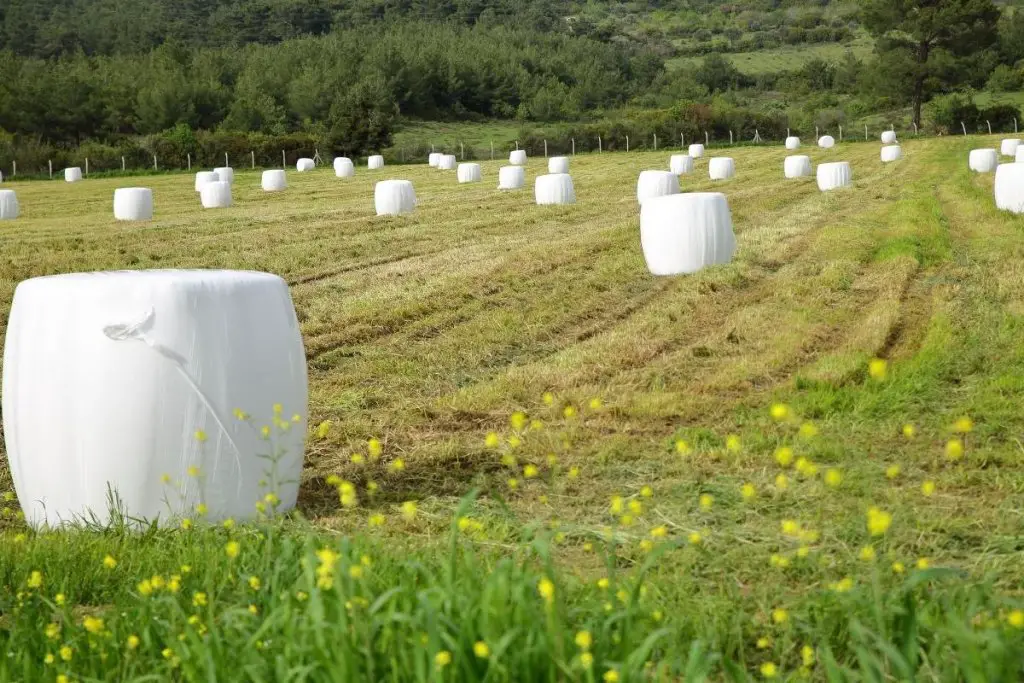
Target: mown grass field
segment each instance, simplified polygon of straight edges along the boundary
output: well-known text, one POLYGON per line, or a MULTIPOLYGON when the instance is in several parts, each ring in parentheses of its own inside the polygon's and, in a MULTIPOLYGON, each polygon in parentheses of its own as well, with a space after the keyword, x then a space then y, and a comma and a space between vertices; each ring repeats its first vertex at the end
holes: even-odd
MULTIPOLYGON (((129 268, 237 268, 273 271, 288 280, 302 326, 310 369, 310 423, 332 422, 325 436, 310 435, 298 518, 136 533, 119 529, 26 534, 9 499, 0 544, 1 680, 631 681, 650 680, 1011 681, 1024 676, 1024 410, 1024 220, 994 210, 991 177, 967 172, 967 151, 998 139, 950 138, 906 142, 903 161, 882 167, 875 142, 805 150, 815 162, 846 159, 854 166, 855 188, 823 195, 812 180, 783 180, 781 147, 734 149, 737 179, 717 185, 706 179, 706 158, 682 182, 685 191, 721 190, 728 195, 739 243, 734 263, 684 278, 652 279, 640 254, 635 182, 640 169, 667 167, 668 152, 578 156, 571 163, 579 202, 573 207, 535 207, 531 191, 497 193, 497 163, 484 162, 484 183, 459 186, 454 176, 422 165, 367 171, 341 182, 329 170, 289 175, 289 191, 265 196, 254 173, 239 172, 230 210, 202 211, 186 175, 145 178, 156 195, 156 219, 140 226, 114 223, 111 194, 124 180, 16 183, 23 218, 0 224, 0 319, 6 320, 14 286, 26 277, 81 270, 129 268), (373 216, 372 183, 393 176, 414 181, 420 205, 411 217, 382 220, 373 216)), ((528 179, 544 171, 544 160, 530 159, 528 179)), ((259 416, 270 406, 239 406, 259 416)))
MULTIPOLYGON (((741 73, 752 75, 798 70, 813 59, 820 59, 833 63, 839 63, 849 51, 860 60, 870 56, 874 48, 874 41, 866 35, 859 35, 855 39, 844 43, 811 43, 747 52, 723 53, 741 73)), ((698 66, 704 56, 690 56, 671 59, 668 63, 668 67, 691 66, 698 66)))

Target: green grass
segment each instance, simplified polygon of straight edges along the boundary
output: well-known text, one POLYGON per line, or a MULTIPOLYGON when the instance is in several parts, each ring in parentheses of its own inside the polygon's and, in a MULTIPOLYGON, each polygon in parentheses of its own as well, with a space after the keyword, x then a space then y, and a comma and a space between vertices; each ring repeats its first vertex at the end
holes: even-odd
MULTIPOLYGON (((822 195, 812 181, 784 181, 781 148, 734 148, 739 176, 725 185, 706 181, 706 161, 682 180, 685 190, 722 190, 730 201, 739 247, 733 263, 681 279, 648 277, 639 248, 635 182, 639 170, 665 166, 669 152, 576 156, 571 163, 579 201, 574 207, 536 208, 529 193, 496 193, 497 162, 484 162, 485 183, 459 186, 451 175, 421 166, 358 172, 353 181, 337 181, 328 171, 290 175, 288 192, 264 196, 254 173, 238 173, 232 209, 202 212, 186 176, 147 177, 156 194, 156 221, 140 225, 115 224, 109 198, 121 181, 4 183, 18 192, 24 217, 1 225, 0 318, 5 320, 15 284, 28 276, 89 269, 176 267, 250 268, 276 272, 290 282, 310 362, 310 423, 332 420, 331 433, 309 441, 299 517, 238 526, 133 532, 119 528, 22 535, 11 501, 0 536, 2 680, 195 680, 588 681, 615 670, 620 680, 751 680, 770 662, 788 680, 1019 680, 1024 633, 1010 622, 1022 605, 1023 414, 1024 382, 1024 220, 994 210, 990 177, 967 172, 966 152, 995 140, 948 138, 905 141, 903 162, 882 167, 876 143, 805 150, 814 160, 849 159, 856 177, 853 190, 822 195), (376 219, 372 209, 372 183, 387 176, 412 179, 421 203, 410 218, 376 219), (974 418, 962 461, 944 455, 956 419, 974 418), (142 580, 178 574, 179 591, 139 595, 142 580), (889 531, 873 538, 865 524, 870 505, 892 514, 889 531), (325 546, 338 553, 329 588, 316 586, 325 546), (342 509, 333 475, 353 484, 361 505, 342 509), (574 634, 592 632, 594 665, 584 671, 574 634), (382 443, 381 458, 353 463, 372 437, 382 443), (785 445, 806 461, 783 468, 774 456, 785 445), (885 379, 868 377, 869 359, 887 359, 885 379), (540 424, 514 430, 509 417, 518 410, 540 424), (792 417, 773 421, 768 407, 788 404, 792 417), (86 616, 104 619, 99 635, 83 630, 86 616), (537 590, 543 577, 554 582, 550 605, 537 590), (492 651, 486 662, 472 652, 479 640, 492 651), (414 519, 400 513, 405 501, 418 502, 414 519), (803 647, 812 648, 815 662, 804 672, 803 647), (224 552, 230 538, 240 542, 238 558, 224 552), (443 650, 453 661, 439 669, 434 658, 443 650), (56 639, 44 635, 50 621, 61 625, 56 639), (360 579, 348 572, 368 557, 360 579)), ((543 172, 543 159, 530 160, 529 176, 543 172)), ((240 406, 259 418, 271 407, 240 406)))
POLYGON ((443 148, 457 150, 460 143, 470 147, 482 149, 487 148, 490 143, 495 142, 496 154, 500 145, 502 150, 510 142, 515 141, 520 129, 520 124, 515 121, 505 121, 498 120, 486 122, 452 122, 448 123, 408 121, 395 133, 393 147, 398 148, 429 147, 432 143, 439 151, 443 148))
MULTIPOLYGON (((742 73, 749 75, 797 70, 814 58, 836 63, 842 60, 849 50, 859 59, 866 59, 873 53, 874 41, 866 35, 861 35, 847 43, 835 43, 805 44, 775 48, 751 52, 723 53, 742 73)), ((676 68, 682 66, 697 66, 702 60, 703 56, 691 56, 669 60, 667 67, 676 68)))

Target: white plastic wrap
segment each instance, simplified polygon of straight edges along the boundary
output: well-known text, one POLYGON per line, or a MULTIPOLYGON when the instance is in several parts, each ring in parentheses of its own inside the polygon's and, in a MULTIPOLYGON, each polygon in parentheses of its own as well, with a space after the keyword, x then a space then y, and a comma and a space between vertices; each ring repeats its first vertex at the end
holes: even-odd
POLYGON ((416 198, 413 185, 409 180, 387 180, 376 183, 375 190, 375 208, 378 216, 394 216, 414 211, 416 204, 416 198))
POLYGON ((207 209, 226 208, 232 206, 232 201, 231 184, 225 181, 210 182, 205 184, 200 191, 200 197, 203 208, 207 209))
POLYGON ((694 162, 693 158, 687 154, 675 154, 670 156, 670 171, 677 175, 688 174, 692 172, 694 168, 694 162))
POLYGON ((205 504, 210 522, 230 517, 241 520, 256 516, 255 504, 273 488, 283 510, 295 505, 304 452, 307 404, 307 373, 302 339, 286 283, 272 274, 230 271, 127 271, 62 275, 27 280, 18 285, 13 300, 4 349, 2 403, 7 454, 17 496, 31 526, 52 526, 94 517, 102 523, 108 520, 108 491, 114 492, 126 517, 146 520, 197 517, 196 505, 205 504), (265 455, 281 453, 272 473, 265 455), (270 439, 261 437, 261 426, 272 426, 270 439), (251 418, 240 421, 232 412, 245 411, 251 418), (274 404, 283 406, 275 421, 274 404))
POLYGON ((828 135, 826 135, 819 138, 818 143, 818 147, 825 149, 830 149, 834 147, 835 141, 833 137, 828 135))
POLYGON ((18 218, 20 210, 16 194, 14 190, 0 190, 0 220, 12 220, 18 218))
POLYGON ((1016 152, 1021 143, 1021 139, 1003 139, 1001 143, 1001 147, 1000 151, 1003 156, 1009 156, 1016 157, 1016 152))
POLYGON ((66 182, 71 183, 82 181, 83 177, 81 168, 77 167, 72 167, 70 168, 66 168, 64 172, 66 182))
POLYGON ((637 202, 642 206, 647 199, 680 193, 680 185, 678 176, 670 171, 647 170, 640 173, 637 184, 637 202))
POLYGON ((560 156, 550 158, 548 162, 548 174, 564 173, 568 173, 570 166, 568 157, 560 156))
POLYGON ((233 168, 229 167, 219 167, 214 169, 214 172, 218 175, 218 179, 229 183, 233 184, 234 178, 234 173, 233 168))
POLYGON ((508 190, 519 189, 525 187, 525 169, 520 166, 504 166, 499 169, 499 180, 498 189, 508 190))
POLYGON ((455 155, 441 155, 439 160, 438 167, 441 170, 455 170, 457 167, 457 160, 455 155))
POLYGON ((848 162, 820 163, 817 169, 817 182, 818 186, 821 191, 828 191, 848 187, 852 185, 852 170, 848 162))
POLYGON ((384 168, 384 157, 381 155, 370 155, 367 161, 367 165, 369 169, 379 169, 384 168))
POLYGON ((196 192, 200 192, 205 185, 211 182, 216 182, 220 180, 219 176, 216 172, 205 171, 195 173, 194 187, 196 192))
POLYGON ((995 202, 998 209, 1018 214, 1024 213, 1024 164, 1009 163, 999 165, 996 170, 994 184, 994 192, 995 202))
POLYGON ((478 182, 482 180, 481 166, 477 163, 460 163, 457 169, 457 177, 459 183, 467 183, 478 182))
POLYGON ((691 144, 688 149, 688 155, 694 159, 703 157, 705 152, 705 148, 703 144, 691 144))
POLYGON ((536 177, 535 185, 535 198, 537 205, 551 205, 574 204, 576 200, 573 182, 570 174, 549 174, 536 177))
POLYGON ((787 150, 795 150, 800 148, 801 144, 800 138, 795 136, 788 136, 785 141, 785 146, 787 150))
POLYGON ((887 145, 895 145, 897 141, 897 136, 895 132, 891 130, 889 131, 884 131, 881 135, 881 140, 882 144, 887 145))
POLYGON ((441 155, 440 153, 433 152, 428 155, 428 163, 430 167, 436 168, 439 163, 441 155))
POLYGON ((315 163, 313 159, 307 158, 301 158, 297 160, 296 167, 297 172, 306 172, 311 171, 315 169, 315 163))
POLYGON ((268 170, 263 172, 261 180, 261 186, 264 191, 269 192, 281 191, 287 188, 286 174, 284 170, 278 169, 273 170, 268 170))
POLYGON ((812 166, 810 158, 805 155, 794 155, 785 157, 784 166, 784 171, 785 177, 789 179, 810 176, 812 173, 812 166))
POLYGON ((721 180, 730 179, 735 176, 735 163, 733 159, 728 157, 715 157, 710 159, 709 164, 709 177, 713 180, 721 180))
POLYGON ((1015 162, 1019 163, 1024 162, 1024 145, 1018 146, 1015 156, 1015 162))
POLYGON ((896 161, 902 158, 902 151, 900 145, 889 145, 882 147, 880 154, 881 161, 884 163, 888 163, 896 161))
POLYGON ((510 153, 509 162, 512 165, 525 165, 527 162, 527 155, 525 150, 515 150, 510 153))
POLYGON ((736 246, 730 211, 724 194, 718 193, 687 193, 653 199, 642 204, 640 220, 642 250, 651 274, 662 276, 694 273, 706 267, 731 262, 736 246))
POLYGON ((986 149, 976 149, 971 151, 969 155, 969 168, 975 172, 986 173, 995 171, 998 161, 998 156, 995 149, 988 148, 986 149))
POLYGON ((355 176, 355 170, 353 161, 346 157, 336 157, 333 162, 334 171, 337 178, 346 178, 355 176))
POLYGON ((121 221, 139 221, 152 220, 154 207, 153 193, 150 188, 117 188, 114 193, 113 208, 115 219, 121 221))

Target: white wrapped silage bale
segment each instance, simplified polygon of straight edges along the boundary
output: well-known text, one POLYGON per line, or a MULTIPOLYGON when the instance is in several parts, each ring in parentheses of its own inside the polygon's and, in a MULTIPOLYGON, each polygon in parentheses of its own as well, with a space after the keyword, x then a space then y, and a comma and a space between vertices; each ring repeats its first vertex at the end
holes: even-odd
POLYGON ((785 157, 784 166, 784 171, 785 177, 789 179, 810 176, 812 172, 812 166, 810 158, 805 155, 794 155, 785 157))
POLYGON ((994 190, 995 202, 998 209, 1018 214, 1024 213, 1024 164, 1010 163, 999 165, 996 170, 994 184, 994 190))
POLYGON ((693 273, 712 265, 727 263, 732 259, 736 246, 730 211, 725 196, 720 193, 685 193, 652 199, 642 204, 640 220, 642 249, 648 268, 653 275, 673 275, 693 273))
POLYGON ((16 219, 19 215, 19 205, 15 191, 11 190, 0 190, 0 220, 11 220, 16 219))
POLYGON ((847 187, 852 185, 852 171, 849 162, 834 162, 830 163, 819 164, 817 171, 817 182, 818 186, 821 191, 827 191, 847 187))
POLYGON ((0 172, 0 183, 2 183, 4 178, 2 172, 0 172))
POLYGON ((883 163, 888 163, 896 161, 902 158, 902 151, 900 145, 887 145, 881 148, 880 158, 883 163))
POLYGON ((261 186, 264 191, 269 192, 281 191, 287 188, 286 174, 284 170, 278 169, 268 170, 263 172, 261 180, 261 186))
POLYGON ((788 136, 785 141, 785 146, 787 150, 795 150, 800 148, 801 144, 800 138, 795 136, 788 136))
POLYGON ((640 173, 637 184, 637 202, 642 206, 645 201, 653 198, 680 193, 679 176, 669 171, 647 170, 640 173))
POLYGON ((573 182, 570 174, 549 174, 536 177, 535 185, 535 198, 537 205, 551 205, 574 204, 576 200, 573 182))
POLYGON ((4 348, 2 402, 7 453, 14 485, 28 523, 38 528, 95 517, 102 524, 109 520, 108 493, 117 497, 125 517, 146 520, 197 517, 196 505, 206 505, 206 520, 249 519, 257 513, 254 505, 272 491, 280 499, 279 511, 294 507, 303 462, 307 404, 307 371, 302 340, 287 284, 277 276, 254 272, 198 271, 133 271, 61 275, 25 280, 15 290, 4 348), (280 455, 275 464, 267 461, 268 441, 261 436, 260 425, 273 425, 271 442, 280 455), (232 414, 240 410, 253 416, 243 421, 232 414))
POLYGON ((565 173, 569 173, 569 158, 562 156, 550 158, 548 162, 548 174, 565 173))
POLYGON ((375 187, 375 208, 378 216, 394 216, 411 212, 416 208, 416 197, 412 183, 407 180, 385 180, 377 183, 375 187))
POLYGON ((881 135, 881 140, 882 144, 887 145, 892 145, 896 144, 897 140, 897 136, 894 131, 890 130, 891 131, 884 131, 881 135))
POLYGON ((455 155, 446 155, 441 155, 438 166, 439 170, 456 170, 458 163, 455 155))
POLYGON ((431 152, 428 157, 428 163, 430 167, 436 168, 440 162, 441 153, 431 152))
POLYGON ((384 167, 384 157, 381 155, 371 155, 367 161, 367 165, 369 169, 380 169, 384 167))
POLYGON ((200 191, 200 197, 202 206, 206 209, 225 208, 232 206, 231 184, 225 181, 210 182, 205 184, 200 191))
POLYGON ((525 165, 527 162, 527 155, 525 150, 515 150, 510 153, 509 162, 512 165, 525 165))
POLYGON ((1024 162, 1024 145, 1018 146, 1015 156, 1015 162, 1019 163, 1024 162))
POLYGON ((65 177, 65 181, 69 183, 80 182, 83 178, 82 171, 80 167, 73 167, 69 168, 66 168, 64 172, 65 177))
POLYGON ((154 207, 153 194, 151 188, 117 188, 114 193, 113 208, 115 220, 122 221, 143 221, 152 219, 154 207))
POLYGON ((694 168, 694 162, 693 157, 685 154, 675 154, 670 156, 670 171, 677 175, 687 174, 692 172, 694 168))
POLYGON ((1000 151, 1003 156, 1010 156, 1015 157, 1017 149, 1021 145, 1021 140, 1015 138, 1013 139, 1003 139, 1001 143, 1001 147, 1000 151))
POLYGON ((216 182, 220 180, 219 176, 216 172, 205 171, 195 173, 194 187, 196 192, 200 192, 205 185, 211 182, 216 182))
POLYGON ((354 163, 348 157, 339 157, 334 159, 333 164, 336 177, 341 178, 354 177, 355 173, 354 163))
POLYGON ((499 180, 498 189, 510 190, 523 188, 525 184, 525 169, 520 166, 504 166, 499 169, 499 180))
POLYGON ((691 144, 688 149, 688 155, 693 159, 700 158, 704 156, 705 149, 704 144, 691 144))
POLYGON ((467 183, 478 182, 482 180, 481 166, 477 163, 460 163, 457 169, 457 177, 459 183, 467 183))
POLYGON ((307 158, 301 158, 297 160, 296 167, 297 172, 306 172, 311 171, 315 169, 315 163, 313 159, 307 158))
POLYGON ((233 168, 229 167, 219 167, 214 169, 214 171, 217 175, 219 180, 227 182, 233 185, 234 177, 234 173, 233 168))
POLYGON ((715 157, 709 160, 709 177, 713 180, 720 180, 731 179, 735 174, 735 164, 733 159, 728 157, 715 157))
POLYGON ((835 145, 835 141, 833 137, 828 135, 826 135, 819 138, 818 143, 818 147, 825 149, 832 149, 835 145))
POLYGON ((995 149, 987 148, 989 149, 976 149, 971 151, 969 155, 969 168, 974 171, 984 173, 993 172, 996 168, 998 161, 998 156, 995 149))

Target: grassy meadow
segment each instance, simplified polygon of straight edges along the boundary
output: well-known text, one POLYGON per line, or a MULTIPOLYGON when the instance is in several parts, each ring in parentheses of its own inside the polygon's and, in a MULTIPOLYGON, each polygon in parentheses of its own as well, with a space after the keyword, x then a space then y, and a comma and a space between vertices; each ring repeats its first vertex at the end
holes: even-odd
MULTIPOLYGON (((231 209, 204 212, 185 174, 145 178, 155 194, 156 220, 139 225, 113 222, 112 193, 126 179, 15 183, 23 216, 0 224, 0 320, 6 321, 14 287, 27 277, 83 270, 203 267, 265 270, 288 280, 302 327, 310 371, 310 433, 299 515, 272 515, 251 524, 205 524, 199 514, 177 528, 134 532, 119 528, 34 533, 21 526, 13 493, 5 496, 0 537, 0 681, 603 681, 1013 681, 1024 675, 1024 220, 994 209, 991 177, 967 171, 968 150, 998 144, 996 137, 905 141, 903 161, 882 166, 877 142, 804 149, 814 161, 849 160, 855 188, 823 195, 809 179, 784 180, 782 146, 732 149, 738 176, 724 184, 708 181, 706 158, 682 182, 684 190, 726 192, 739 244, 734 262, 684 278, 649 277, 640 250, 635 185, 639 170, 667 167, 669 152, 577 156, 570 162, 579 203, 570 207, 535 207, 531 184, 546 160, 530 159, 526 191, 497 192, 497 162, 483 162, 484 183, 458 186, 454 174, 422 165, 384 168, 339 181, 328 168, 290 176, 287 192, 263 194, 257 173, 238 172, 231 209), (373 183, 389 177, 413 180, 420 204, 412 216, 382 219, 373 214, 373 183)), ((271 406, 238 406, 258 416, 271 406)))

